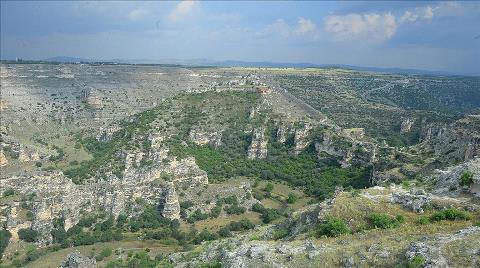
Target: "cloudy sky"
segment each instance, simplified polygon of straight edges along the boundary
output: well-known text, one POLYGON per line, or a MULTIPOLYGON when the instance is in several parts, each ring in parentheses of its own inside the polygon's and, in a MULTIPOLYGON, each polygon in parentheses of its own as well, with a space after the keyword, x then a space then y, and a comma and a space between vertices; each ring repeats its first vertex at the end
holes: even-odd
POLYGON ((362 66, 413 68, 480 75, 480 2, 434 2, 420 1, 398 2, 312 2, 261 2, 249 1, 243 2, 197 1, 106 2, 42 1, 34 2, 12 1, 1 1, 1 59, 9 59, 19 57, 27 59, 43 59, 55 56, 66 56, 96 59, 197 59, 287 62, 305 62, 321 64, 346 64, 362 66))

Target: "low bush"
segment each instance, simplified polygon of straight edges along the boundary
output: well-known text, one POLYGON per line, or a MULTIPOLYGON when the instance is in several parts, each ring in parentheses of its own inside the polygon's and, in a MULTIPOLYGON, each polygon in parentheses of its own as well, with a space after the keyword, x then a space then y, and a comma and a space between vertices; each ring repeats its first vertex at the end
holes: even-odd
POLYGON ((373 227, 378 228, 386 229, 390 228, 394 228, 400 226, 404 221, 404 220, 403 216, 399 215, 395 217, 393 217, 383 213, 372 213, 368 218, 368 219, 373 226, 373 227))
POLYGON ((468 186, 472 184, 473 182, 473 173, 470 171, 465 171, 460 178, 459 184, 462 186, 468 186))
POLYGON ((348 226, 342 219, 336 219, 330 219, 325 223, 319 225, 316 234, 317 237, 325 236, 332 237, 336 237, 344 234, 348 234, 351 233, 351 230, 348 226))
POLYGON ((286 198, 287 203, 292 204, 294 204, 298 199, 298 197, 293 193, 289 193, 287 199, 286 198))
POLYGON ((430 222, 429 218, 425 216, 422 216, 418 218, 416 222, 417 224, 424 225, 429 224, 430 222))
POLYGON ((424 257, 420 255, 417 255, 411 259, 407 264, 407 268, 422 268, 426 261, 424 257))
POLYGON ((18 235, 21 240, 28 242, 35 242, 37 239, 39 234, 38 231, 30 229, 21 229, 18 231, 18 235))
POLYGON ((242 214, 247 210, 243 207, 241 207, 237 205, 233 205, 229 206, 224 209, 226 213, 230 215, 233 214, 238 215, 242 214))
POLYGON ((434 213, 430 216, 430 220, 432 221, 451 220, 468 220, 471 218, 470 214, 464 211, 454 208, 448 208, 434 213))

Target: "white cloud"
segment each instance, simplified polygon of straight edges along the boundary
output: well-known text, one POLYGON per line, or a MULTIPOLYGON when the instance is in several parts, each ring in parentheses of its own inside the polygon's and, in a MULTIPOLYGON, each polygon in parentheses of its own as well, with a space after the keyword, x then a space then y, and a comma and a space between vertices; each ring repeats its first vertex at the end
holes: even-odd
POLYGON ((327 17, 325 21, 325 27, 326 31, 331 33, 334 35, 334 39, 339 40, 343 40, 364 39, 377 42, 383 41, 389 39, 394 36, 397 28, 396 18, 390 13, 378 14, 374 13, 368 14, 359 14, 353 13, 341 16, 332 15, 327 17))
POLYGON ((266 30, 268 32, 272 32, 277 33, 284 37, 287 37, 291 35, 291 31, 289 25, 282 19, 278 19, 273 23, 269 25, 267 25, 266 30))
POLYGON ((142 18, 149 14, 148 10, 142 8, 138 8, 129 12, 128 15, 127 15, 130 20, 137 20, 142 18))
POLYGON ((431 20, 434 16, 435 15, 434 11, 438 9, 439 7, 432 8, 431 6, 428 6, 424 7, 416 7, 415 9, 411 10, 406 10, 404 14, 400 19, 400 22, 415 22, 418 20, 431 20))
POLYGON ((298 34, 302 35, 310 33, 315 32, 316 28, 316 26, 311 20, 300 17, 298 21, 298 23, 296 31, 298 34))
POLYGON ((315 38, 317 37, 317 28, 314 22, 308 19, 301 17, 299 17, 297 24, 293 26, 288 25, 283 19, 279 19, 274 22, 266 27, 266 31, 275 33, 279 34, 283 37, 305 36, 309 36, 315 38))
POLYGON ((197 1, 184 0, 176 5, 176 6, 168 16, 168 19, 172 22, 177 22, 183 19, 187 18, 191 16, 195 8, 195 7, 199 5, 197 1))

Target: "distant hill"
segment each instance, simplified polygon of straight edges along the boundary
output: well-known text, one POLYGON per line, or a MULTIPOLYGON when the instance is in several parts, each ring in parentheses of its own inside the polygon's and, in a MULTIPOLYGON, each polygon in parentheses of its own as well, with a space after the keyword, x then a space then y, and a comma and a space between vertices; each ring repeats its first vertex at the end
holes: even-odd
POLYGON ((83 62, 93 62, 93 60, 82 58, 73 57, 63 56, 55 56, 57 57, 53 57, 45 59, 45 61, 52 62, 68 63, 83 62))
POLYGON ((65 63, 86 62, 103 62, 127 64, 159 64, 195 66, 207 66, 230 67, 249 67, 282 68, 340 68, 360 71, 389 73, 410 74, 437 75, 460 75, 451 72, 414 69, 394 68, 372 67, 359 66, 340 64, 318 64, 301 62, 301 63, 278 62, 258 61, 246 61, 228 60, 220 61, 205 59, 176 59, 172 58, 162 59, 121 59, 101 60, 89 59, 65 56, 58 56, 45 59, 44 61, 65 63))

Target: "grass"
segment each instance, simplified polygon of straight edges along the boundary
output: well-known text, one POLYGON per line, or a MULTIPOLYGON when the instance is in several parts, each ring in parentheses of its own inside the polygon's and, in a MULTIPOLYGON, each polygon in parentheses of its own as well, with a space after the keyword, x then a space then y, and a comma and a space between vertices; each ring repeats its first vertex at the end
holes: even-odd
MULTIPOLYGON (((397 204, 392 204, 382 198, 377 202, 361 196, 354 197, 346 191, 337 198, 333 208, 325 215, 328 217, 341 219, 353 229, 354 233, 341 236, 342 244, 338 244, 339 238, 327 237, 316 238, 316 244, 322 244, 324 248, 316 260, 321 260, 322 266, 327 267, 342 266, 343 257, 353 256, 355 263, 363 266, 394 267, 400 263, 406 263, 404 254, 411 242, 416 241, 422 237, 451 233, 472 225, 472 220, 450 221, 441 221, 420 225, 417 220, 421 217, 428 217, 434 212, 428 212, 423 216, 402 208, 397 204), (368 216, 374 213, 386 213, 392 216, 401 215, 405 218, 405 222, 396 228, 364 230, 360 232, 354 232, 364 225, 368 223, 368 216), (376 255, 374 250, 367 250, 372 247, 389 252, 388 258, 383 258, 376 255), (360 258, 368 257, 366 262, 360 262, 360 258)), ((450 265, 462 267, 471 267, 474 260, 468 258, 465 250, 472 247, 480 239, 479 234, 464 240, 454 242, 442 249, 443 253, 454 261, 450 265)), ((307 258, 295 259, 294 266, 313 267, 319 264, 307 258)), ((387 190, 368 189, 376 191, 380 194, 386 194, 387 190)), ((310 232, 307 236, 314 234, 310 232)))
POLYGON ((67 255, 77 249, 83 256, 93 256, 97 255, 106 248, 110 248, 114 251, 111 256, 105 258, 101 261, 96 263, 99 267, 116 258, 115 250, 121 248, 125 253, 132 252, 144 251, 145 247, 150 249, 149 255, 154 256, 159 253, 164 253, 166 254, 174 252, 179 247, 175 245, 168 245, 164 244, 160 241, 149 240, 147 241, 131 240, 133 241, 123 241, 103 243, 97 243, 93 245, 85 246, 81 246, 70 248, 62 249, 58 251, 49 253, 41 257, 37 260, 28 264, 25 268, 57 268, 67 255))
MULTIPOLYGON (((249 220, 255 224, 261 224, 261 220, 259 214, 255 212, 247 212, 240 215, 228 215, 225 217, 220 217, 212 219, 211 218, 195 222, 194 226, 196 230, 200 231, 204 229, 211 231, 218 231, 222 227, 227 225, 231 222, 238 221, 244 218, 249 220)), ((182 223, 180 227, 181 231, 189 231, 192 225, 182 223)))

